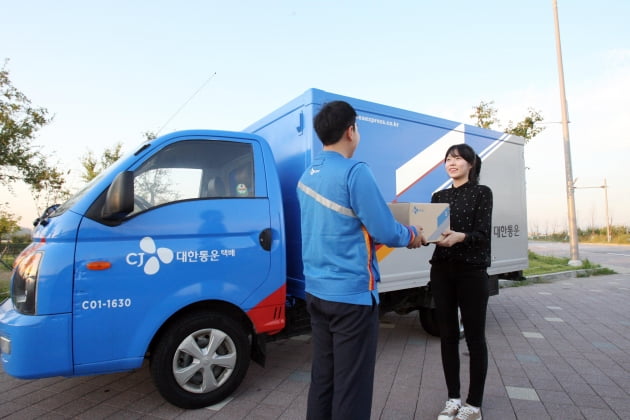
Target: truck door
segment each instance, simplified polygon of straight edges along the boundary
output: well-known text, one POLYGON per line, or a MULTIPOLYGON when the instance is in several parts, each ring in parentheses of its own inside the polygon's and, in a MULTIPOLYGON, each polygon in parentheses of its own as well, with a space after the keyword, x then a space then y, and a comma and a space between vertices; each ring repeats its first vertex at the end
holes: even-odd
MULTIPOLYGON (((91 209, 79 228, 76 252, 74 311, 74 360, 76 372, 80 373, 83 366, 103 364, 104 370, 134 367, 143 358, 148 342, 165 319, 182 307, 202 301, 226 301, 238 306, 266 280, 270 264, 270 254, 261 243, 261 233, 270 228, 269 203, 259 144, 250 140, 226 141, 192 138, 180 138, 133 166, 135 209, 121 221, 111 222, 94 217, 98 212, 91 209), (94 262, 103 262, 102 270, 94 269, 94 262)), ((106 190, 93 206, 97 209, 104 201, 106 190)))

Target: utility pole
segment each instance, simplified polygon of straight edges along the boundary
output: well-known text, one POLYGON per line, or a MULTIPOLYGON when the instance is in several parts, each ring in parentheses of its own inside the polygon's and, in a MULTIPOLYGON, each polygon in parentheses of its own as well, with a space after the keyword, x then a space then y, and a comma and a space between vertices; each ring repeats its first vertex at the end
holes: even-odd
POLYGON ((577 229, 573 179, 572 172, 570 146, 568 123, 568 115, 565 90, 561 45, 560 41, 559 24, 557 6, 557 0, 552 0, 553 4, 554 17, 556 41, 556 47, 558 67, 562 116, 563 136, 567 195, 568 213, 568 230, 570 245, 570 260, 568 264, 572 266, 578 266, 582 264, 579 259, 578 242, 578 234, 577 229))
POLYGON ((607 236, 607 241, 611 243, 611 222, 609 217, 608 204, 607 185, 606 178, 604 178, 604 183, 602 187, 604 189, 605 199, 605 212, 606 216, 607 236))
POLYGON ((606 219, 607 237, 607 242, 611 242, 611 224, 609 216, 608 198, 607 191, 607 182, 605 177, 604 182, 602 186, 596 186, 578 187, 574 185, 573 189, 585 189, 600 188, 604 189, 605 203, 605 215, 606 219))

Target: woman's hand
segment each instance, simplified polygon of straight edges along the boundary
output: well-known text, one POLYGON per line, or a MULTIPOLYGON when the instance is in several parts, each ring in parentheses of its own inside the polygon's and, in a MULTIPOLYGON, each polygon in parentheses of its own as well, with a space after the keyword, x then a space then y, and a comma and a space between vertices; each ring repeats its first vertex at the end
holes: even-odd
POLYGON ((462 232, 456 232, 449 229, 445 230, 440 238, 436 243, 436 245, 446 247, 451 247, 456 244, 464 241, 466 237, 466 234, 462 232))

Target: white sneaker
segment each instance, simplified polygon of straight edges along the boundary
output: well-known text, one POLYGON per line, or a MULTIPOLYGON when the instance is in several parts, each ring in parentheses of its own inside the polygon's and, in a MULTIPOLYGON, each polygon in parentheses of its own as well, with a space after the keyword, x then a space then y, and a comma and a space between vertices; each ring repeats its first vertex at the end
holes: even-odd
POLYGON ((458 403, 456 400, 450 399, 447 400, 444 408, 439 414, 437 420, 453 420, 458 413, 458 412, 461 407, 461 403, 458 403))
POLYGON ((467 404, 460 408, 454 420, 482 420, 481 410, 477 410, 477 411, 467 404))

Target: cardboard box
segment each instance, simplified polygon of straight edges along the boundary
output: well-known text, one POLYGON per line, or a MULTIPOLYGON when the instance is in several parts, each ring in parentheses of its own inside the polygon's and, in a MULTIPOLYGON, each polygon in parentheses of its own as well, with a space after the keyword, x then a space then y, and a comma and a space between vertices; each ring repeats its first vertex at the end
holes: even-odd
POLYGON ((437 242, 444 231, 450 228, 450 209, 448 203, 419 203, 398 202, 394 203, 387 203, 394 216, 398 221, 406 225, 422 226, 424 235, 429 242, 437 242))

